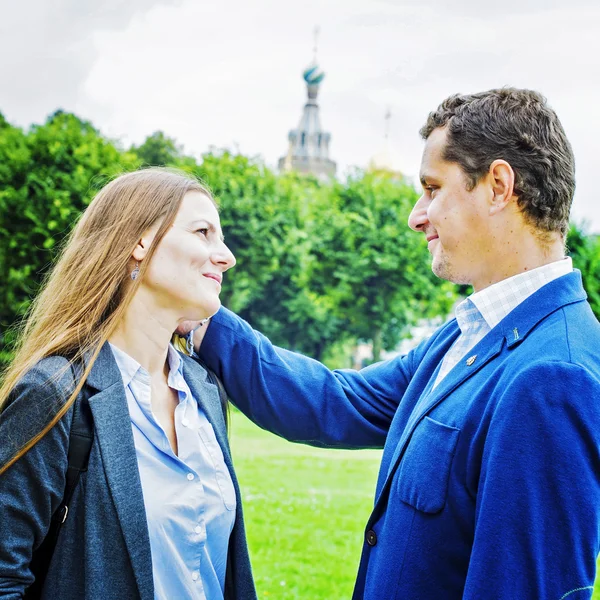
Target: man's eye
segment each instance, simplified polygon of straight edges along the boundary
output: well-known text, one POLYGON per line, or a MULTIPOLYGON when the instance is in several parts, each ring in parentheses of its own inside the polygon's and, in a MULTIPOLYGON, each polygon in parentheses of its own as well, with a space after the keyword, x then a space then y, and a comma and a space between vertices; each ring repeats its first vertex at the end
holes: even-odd
POLYGON ((199 233, 205 236, 208 234, 208 228, 202 228, 197 230, 196 229, 196 233, 199 233))

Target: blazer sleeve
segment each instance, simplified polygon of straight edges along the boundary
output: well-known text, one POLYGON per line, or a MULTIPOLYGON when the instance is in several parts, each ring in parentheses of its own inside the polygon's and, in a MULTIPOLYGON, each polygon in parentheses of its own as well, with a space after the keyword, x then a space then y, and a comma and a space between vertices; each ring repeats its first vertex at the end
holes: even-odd
POLYGON ((600 382, 585 369, 576 365, 557 362, 533 365, 516 375, 504 391, 491 419, 483 453, 476 510, 475 535, 464 595, 465 600, 523 598, 583 600, 592 596, 600 539, 600 382))
MULTIPOLYGON (((52 429, 30 450, 0 476, 0 598, 22 598, 26 588, 35 580, 29 566, 33 552, 40 545, 48 531, 52 515, 58 508, 64 493, 66 473, 68 462, 67 458, 72 409, 70 409, 52 429)), ((12 392, 7 405, 0 416, 0 464, 4 464, 52 419, 68 396, 65 385, 72 385, 72 377, 68 376, 69 384, 64 382, 68 362, 58 357, 45 360, 25 375, 12 392)))
POLYGON ((370 366, 360 371, 348 370, 330 370, 319 362, 299 354, 274 346, 269 340, 227 309, 222 308, 213 318, 200 348, 199 356, 222 380, 232 402, 256 424, 291 441, 302 442, 317 446, 348 448, 383 448, 390 424, 411 377, 411 355, 370 366))

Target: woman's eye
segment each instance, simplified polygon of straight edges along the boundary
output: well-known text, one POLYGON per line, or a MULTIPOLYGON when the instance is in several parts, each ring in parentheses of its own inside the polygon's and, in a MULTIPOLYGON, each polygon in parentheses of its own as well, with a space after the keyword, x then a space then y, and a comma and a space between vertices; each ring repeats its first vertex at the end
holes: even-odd
POLYGON ((197 230, 196 229, 196 233, 199 233, 205 236, 208 234, 208 228, 202 228, 197 230))

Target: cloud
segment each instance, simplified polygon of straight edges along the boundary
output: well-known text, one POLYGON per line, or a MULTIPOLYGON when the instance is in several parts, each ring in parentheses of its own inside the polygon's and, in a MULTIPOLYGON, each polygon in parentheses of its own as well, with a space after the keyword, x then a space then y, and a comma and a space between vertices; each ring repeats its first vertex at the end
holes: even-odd
POLYGON ((124 30, 134 15, 147 10, 158 4, 178 5, 180 0, 105 0, 101 3, 76 0, 33 0, 25 2, 14 2, 3 8, 0 24, 0 48, 3 58, 0 64, 0 109, 10 121, 23 124, 42 120, 57 108, 72 110, 76 103, 80 89, 97 57, 97 52, 92 42, 92 33, 101 30, 124 30))

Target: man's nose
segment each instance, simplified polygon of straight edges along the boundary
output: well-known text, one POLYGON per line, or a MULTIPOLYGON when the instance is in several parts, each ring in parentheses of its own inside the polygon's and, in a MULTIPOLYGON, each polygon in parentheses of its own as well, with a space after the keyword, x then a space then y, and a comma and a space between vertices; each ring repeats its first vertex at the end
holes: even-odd
POLYGON ((414 206, 408 220, 408 224, 411 229, 418 232, 422 231, 428 223, 427 208, 428 210, 428 202, 423 195, 421 196, 414 206))

